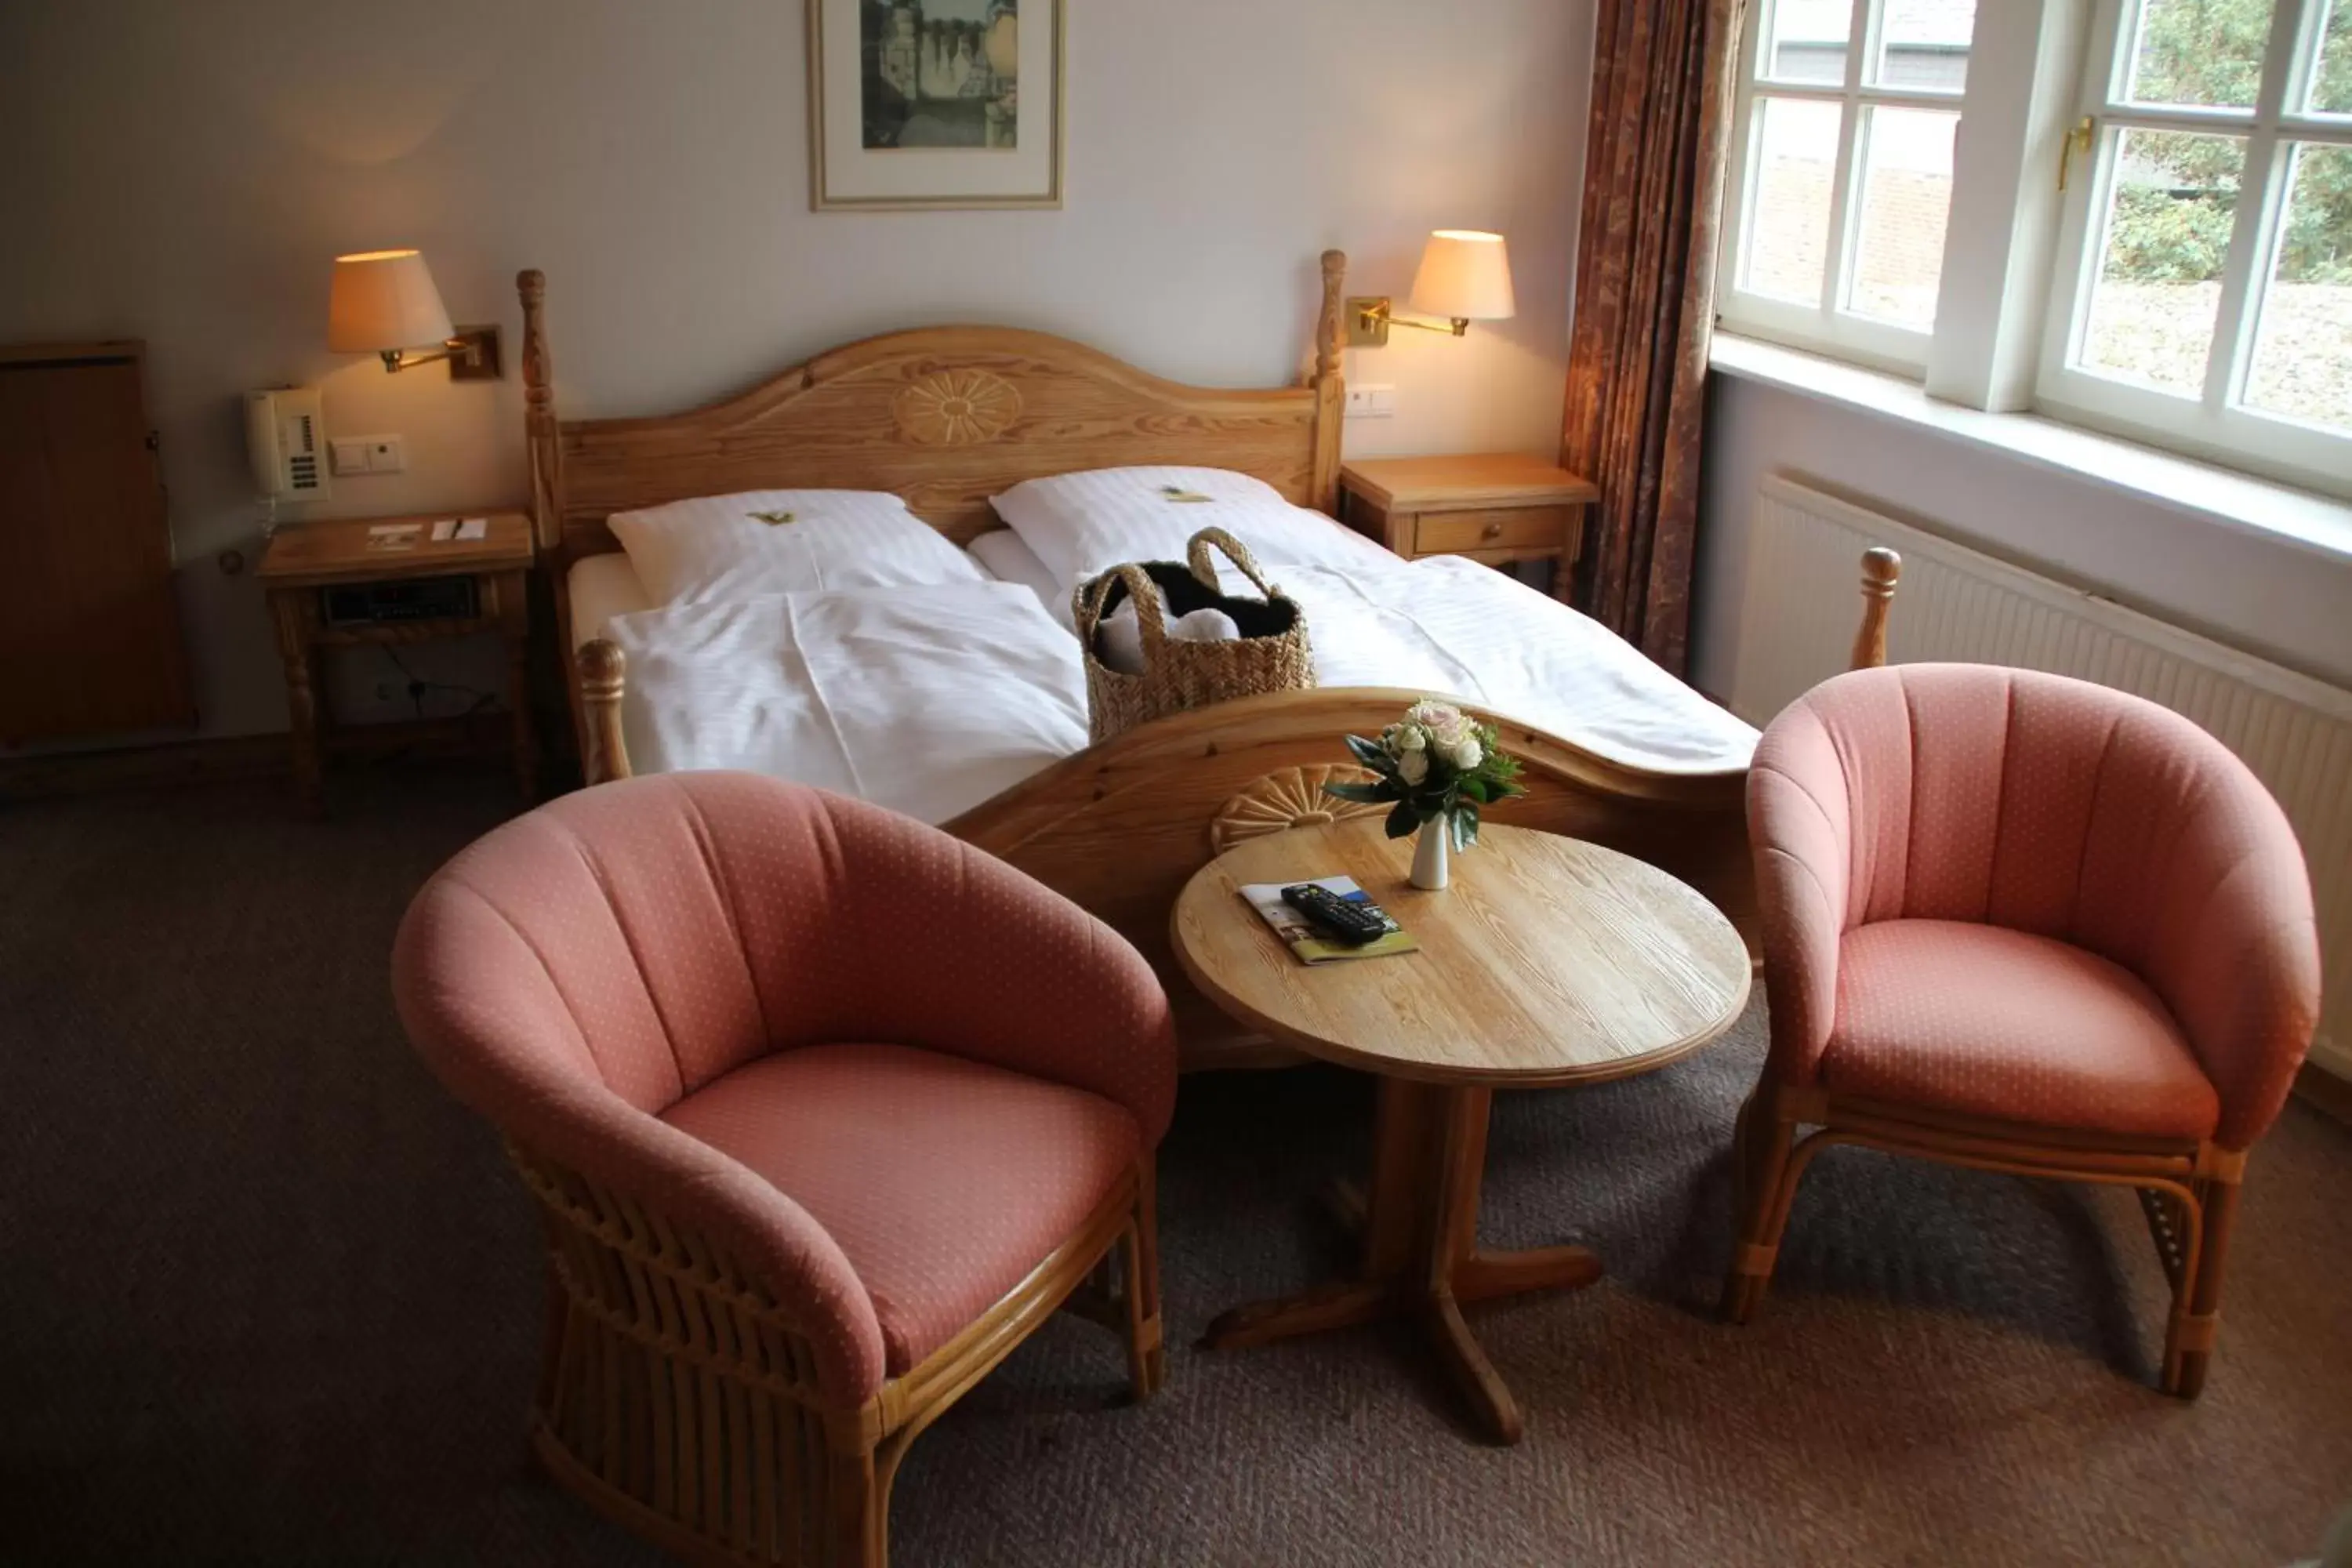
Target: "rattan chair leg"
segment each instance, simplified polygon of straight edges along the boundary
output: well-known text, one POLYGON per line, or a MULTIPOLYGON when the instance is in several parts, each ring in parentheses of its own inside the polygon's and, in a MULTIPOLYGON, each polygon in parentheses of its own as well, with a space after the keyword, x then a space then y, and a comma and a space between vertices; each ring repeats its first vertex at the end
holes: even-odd
POLYGON ((1137 1194, 1132 1220, 1122 1240, 1125 1266, 1126 1338, 1132 1391, 1138 1403, 1149 1399, 1165 1383, 1166 1363, 1160 1305, 1156 1226, 1156 1187, 1154 1163, 1148 1158, 1139 1163, 1137 1194))
POLYGON ((2202 1391, 2218 1331, 2218 1308, 2229 1242, 2233 1230, 2242 1188, 2236 1180, 2208 1178, 2196 1182, 2199 1213, 2190 1219, 2196 1236, 2189 1247, 2189 1255, 2178 1285, 2168 1325, 2161 1380, 2162 1391, 2184 1400, 2195 1400, 2202 1391))
POLYGON ((1790 1189, 1801 1174, 1801 1168, 1792 1168, 1790 1158, 1797 1125, 1794 1120, 1781 1113, 1769 1085, 1760 1082, 1741 1111, 1735 1137, 1737 1229, 1733 1259, 1722 1295, 1724 1317, 1734 1324, 1747 1324, 1762 1303, 1777 1258, 1777 1250, 1790 1207, 1790 1189))

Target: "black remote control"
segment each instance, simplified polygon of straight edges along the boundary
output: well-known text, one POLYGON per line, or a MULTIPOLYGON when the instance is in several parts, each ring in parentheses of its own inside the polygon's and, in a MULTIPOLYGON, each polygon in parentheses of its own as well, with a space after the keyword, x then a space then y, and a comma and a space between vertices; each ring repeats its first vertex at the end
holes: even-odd
POLYGON ((1283 900, 1330 937, 1350 946, 1366 945, 1386 933, 1390 926, 1382 911, 1367 901, 1360 903, 1345 899, 1318 884, 1307 883, 1286 887, 1281 894, 1283 900))

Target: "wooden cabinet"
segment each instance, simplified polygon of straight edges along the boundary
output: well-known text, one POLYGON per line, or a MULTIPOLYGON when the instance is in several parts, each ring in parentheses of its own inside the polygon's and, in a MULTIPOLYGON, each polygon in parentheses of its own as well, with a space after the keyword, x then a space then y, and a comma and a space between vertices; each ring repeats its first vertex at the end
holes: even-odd
POLYGON ((517 511, 490 511, 480 540, 432 540, 434 525, 456 519, 436 516, 320 521, 279 531, 271 541, 258 573, 268 595, 288 679, 295 777, 303 805, 314 816, 323 809, 322 752, 335 738, 320 680, 320 653, 331 647, 396 646, 494 631, 506 640, 517 782, 526 804, 535 797, 539 760, 529 691, 529 573, 536 554, 530 518, 517 511), (454 601, 359 602, 343 617, 331 614, 332 590, 422 584, 459 590, 454 601))
POLYGON ((0 348, 0 745, 194 724, 194 716, 173 583, 163 492, 142 394, 142 344, 120 342, 0 348))
POLYGON ((1590 481, 1538 458, 1507 454, 1363 460, 1346 463, 1340 475, 1342 521, 1403 557, 1456 553, 1494 565, 1548 559, 1555 563, 1555 592, 1565 598, 1580 546, 1586 507, 1598 494, 1590 481))

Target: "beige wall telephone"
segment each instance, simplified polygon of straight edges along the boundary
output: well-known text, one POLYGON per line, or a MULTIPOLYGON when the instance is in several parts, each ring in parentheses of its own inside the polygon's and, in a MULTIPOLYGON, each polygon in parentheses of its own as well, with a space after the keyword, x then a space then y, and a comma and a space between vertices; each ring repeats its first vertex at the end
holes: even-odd
POLYGON ((247 395, 247 424, 249 458, 258 498, 272 503, 306 501, 328 498, 331 492, 320 392, 315 386, 255 391, 247 395))

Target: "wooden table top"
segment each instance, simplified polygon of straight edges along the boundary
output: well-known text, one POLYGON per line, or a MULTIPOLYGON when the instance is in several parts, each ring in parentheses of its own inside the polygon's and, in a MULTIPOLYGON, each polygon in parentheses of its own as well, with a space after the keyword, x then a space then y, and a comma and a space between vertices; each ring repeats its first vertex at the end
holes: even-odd
POLYGON ((1528 829, 1483 825, 1477 847, 1454 858, 1450 889, 1425 893, 1409 885, 1412 839, 1386 839, 1378 817, 1266 835, 1230 849, 1194 874, 1177 901, 1171 924, 1178 958, 1196 986, 1231 1015, 1316 1058, 1393 1077, 1434 1083, 1529 1086, 1602 1081, 1653 1070, 1715 1040, 1742 1015, 1750 988, 1750 957, 1731 922, 1695 889, 1652 866, 1601 846, 1528 829), (1328 875, 1349 875, 1422 944, 1412 953, 1307 965, 1298 961, 1237 891, 1243 884, 1297 881, 1328 875))
POLYGON ((273 587, 310 586, 529 568, 534 558, 530 517, 514 510, 492 510, 318 521, 283 527, 272 537, 257 574, 273 587), (430 534, 433 522, 459 516, 487 518, 487 537, 478 541, 432 542, 430 534), (413 523, 420 526, 414 534, 396 536, 415 541, 405 549, 370 548, 371 529, 413 523))
POLYGON ((1435 457, 1355 459, 1342 465, 1341 479, 1347 488, 1385 511, 1413 512, 1433 508, 1466 509, 1584 503, 1597 499, 1598 489, 1590 480, 1537 457, 1519 454, 1470 454, 1435 457))

